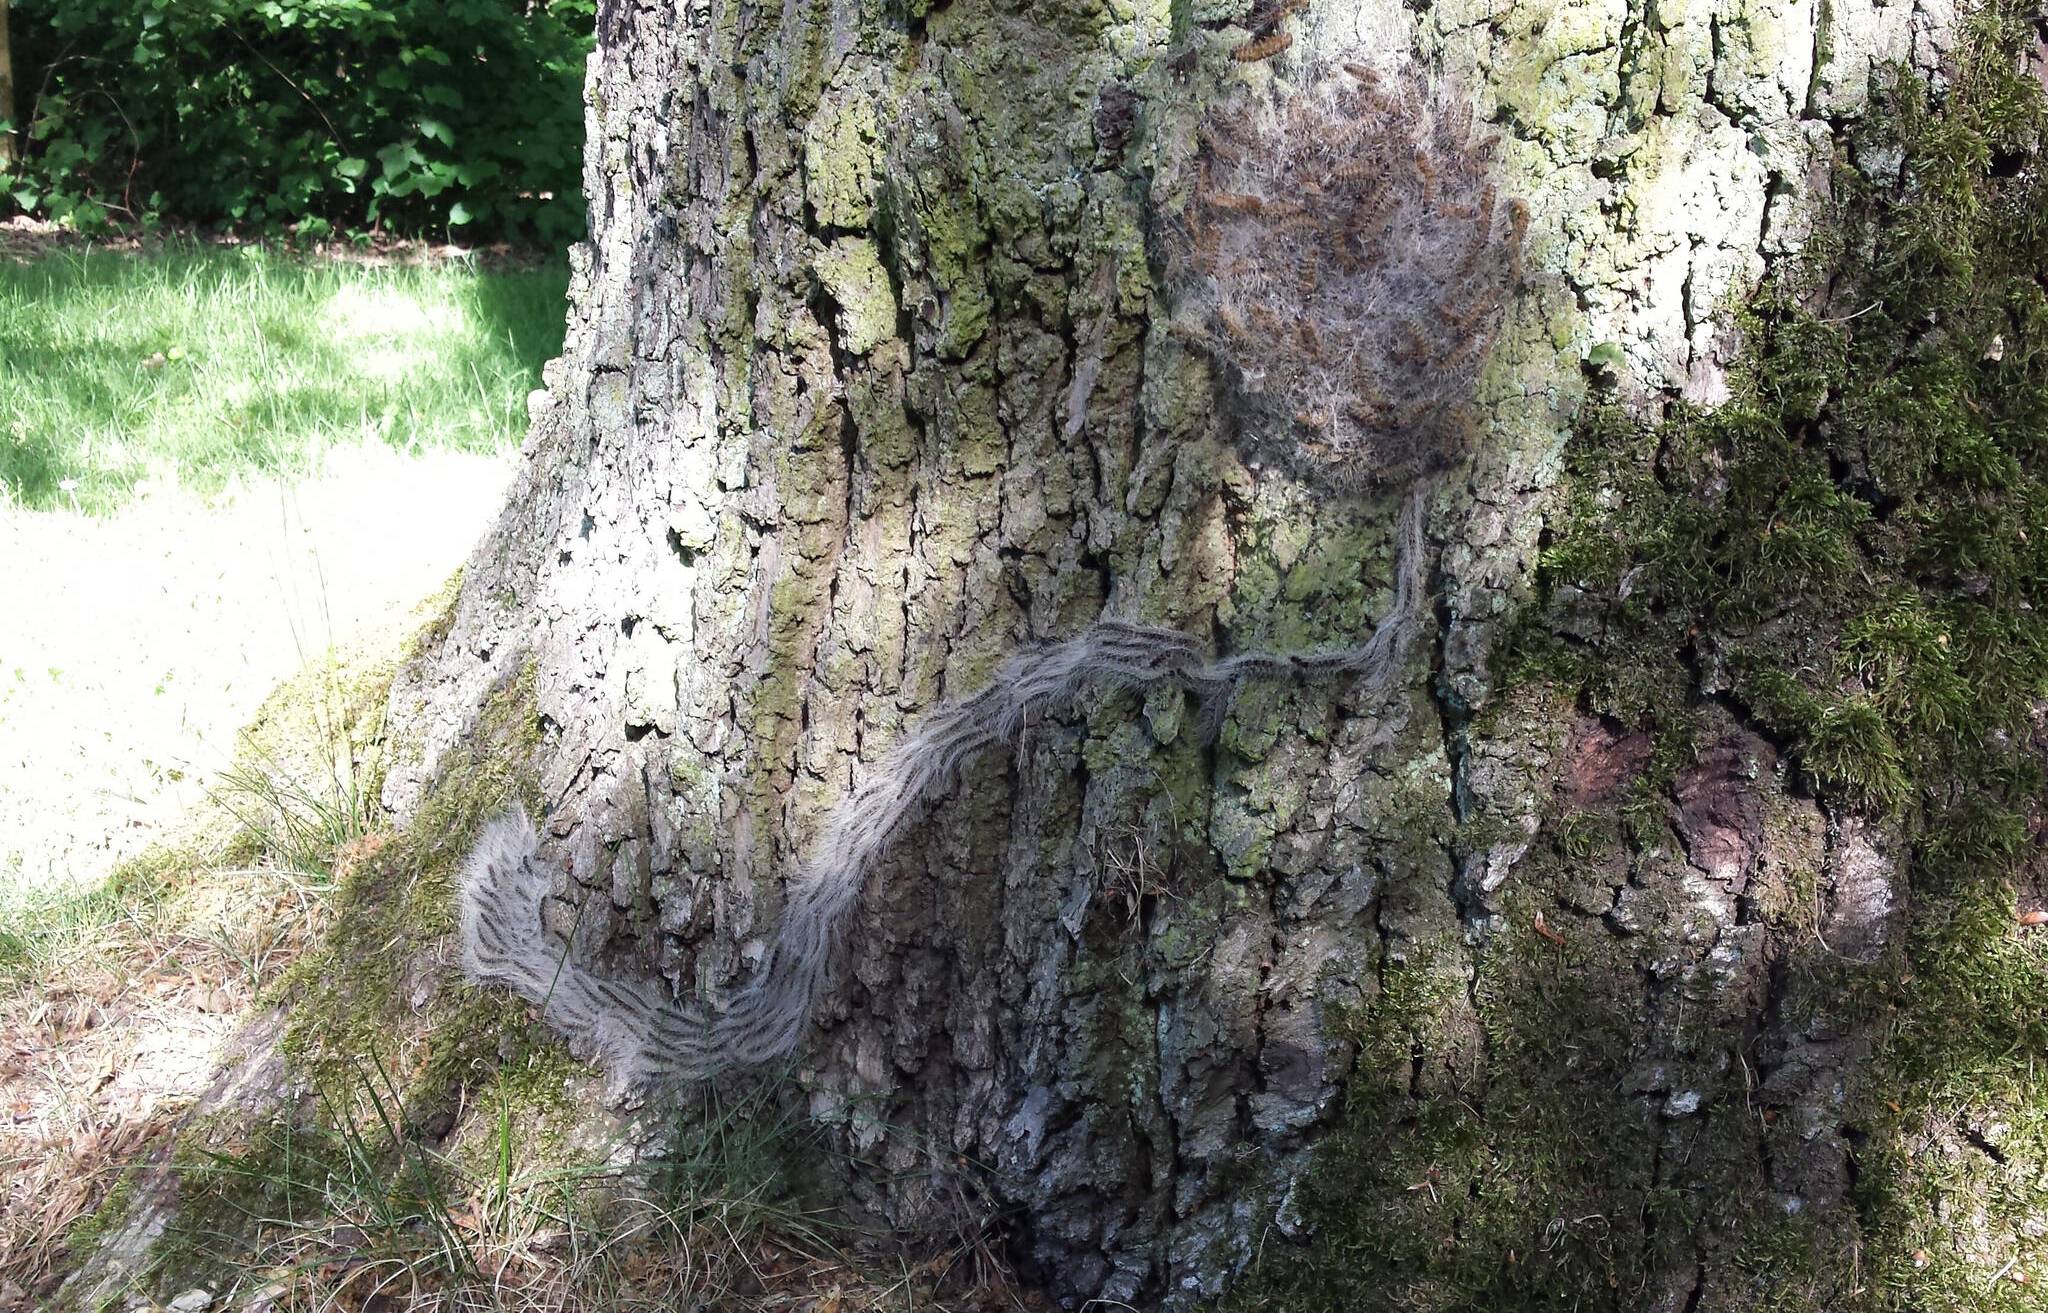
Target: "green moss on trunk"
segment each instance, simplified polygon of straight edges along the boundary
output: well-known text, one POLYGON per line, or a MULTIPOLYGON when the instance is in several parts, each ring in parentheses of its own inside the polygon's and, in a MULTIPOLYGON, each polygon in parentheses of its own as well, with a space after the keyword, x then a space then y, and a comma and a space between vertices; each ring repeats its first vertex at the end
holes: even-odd
POLYGON ((1880 113, 1855 130, 1859 152, 1904 148, 1906 184, 1838 169, 1832 213, 1803 260, 1778 271, 1739 318, 1744 344, 1729 403, 1645 422, 1595 400, 1568 449, 1563 511, 1542 564, 1542 592, 1504 656, 1515 680, 1574 691, 1583 710, 1652 735, 1657 748, 1631 790, 1607 806, 1554 819, 1500 896, 1469 990, 1486 1035, 1484 1069, 1427 1080, 1449 1046, 1432 1021, 1463 1006, 1437 974, 1400 968, 1355 1021, 1359 1054, 1343 1120, 1297 1200, 1318 1238, 1298 1250, 1275 1245, 1233 1308, 1644 1308, 1668 1296, 1643 1281, 1704 1259, 1700 1308, 2035 1309, 2038 1219, 2048 1213, 2048 1105, 2035 1072, 2048 1049, 2048 946, 2016 924, 2015 904, 2048 892, 2039 846, 2043 743, 2036 723, 2048 694, 2048 200, 2042 88, 2025 63, 2034 35, 2021 5, 1996 1, 1969 22, 1953 83, 1938 95, 1899 73, 1880 113), (1641 1030, 1655 952, 1567 914, 1584 873, 1668 848, 1672 779, 1694 761, 1701 715, 1717 706, 1782 748, 1795 769, 1787 784, 1833 813, 1889 816, 1910 838, 1910 908, 1903 950, 1851 964, 1816 942, 1812 870, 1785 869, 1751 893, 1753 918, 1779 945, 1773 987, 1803 1034, 1868 1045, 1834 1115, 1852 1148, 1854 1220, 1793 1212, 1758 1165, 1793 1153, 1797 1133, 1750 1084, 1752 1032, 1717 1029, 1710 1016, 1655 1038, 1641 1030), (1646 1072, 1648 1050, 1683 1070, 1646 1072))

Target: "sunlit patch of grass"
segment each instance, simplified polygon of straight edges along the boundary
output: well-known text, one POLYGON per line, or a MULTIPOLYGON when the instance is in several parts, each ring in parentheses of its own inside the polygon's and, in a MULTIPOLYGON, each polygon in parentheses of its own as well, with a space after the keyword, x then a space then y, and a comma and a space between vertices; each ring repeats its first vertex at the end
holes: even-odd
POLYGON ((277 689, 242 735, 240 752, 179 845, 159 847, 117 869, 104 883, 82 887, 0 885, 0 1104, 13 1114, 0 1128, 0 1271, 12 1275, 36 1305, 124 1208, 123 1188, 174 1135, 184 1112, 212 1080, 225 1043, 326 927, 334 882, 346 879, 389 838, 370 830, 370 802, 378 786, 376 741, 401 634, 380 643, 325 653, 277 689))
POLYGON ((400 449, 502 450, 525 431, 525 396, 539 384, 540 366, 561 348, 567 271, 562 261, 527 269, 486 269, 463 263, 384 267, 303 260, 254 247, 226 248, 180 243, 141 253, 66 248, 26 263, 0 263, 0 501, 103 512, 118 508, 145 482, 172 482, 210 492, 245 474, 302 470, 331 445, 375 441, 400 449))

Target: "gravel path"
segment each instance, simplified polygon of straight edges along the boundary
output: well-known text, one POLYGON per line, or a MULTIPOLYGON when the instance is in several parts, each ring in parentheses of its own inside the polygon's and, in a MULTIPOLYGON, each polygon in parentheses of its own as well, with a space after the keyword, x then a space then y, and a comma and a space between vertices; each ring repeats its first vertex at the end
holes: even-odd
POLYGON ((357 642, 399 624, 459 566, 492 519, 509 473, 509 460, 444 452, 406 459, 380 447, 337 451, 319 475, 293 484, 257 482, 212 502, 177 493, 149 496, 113 519, 0 509, 0 887, 49 887, 92 882, 169 831, 232 756, 236 735, 278 683, 333 645, 357 642))

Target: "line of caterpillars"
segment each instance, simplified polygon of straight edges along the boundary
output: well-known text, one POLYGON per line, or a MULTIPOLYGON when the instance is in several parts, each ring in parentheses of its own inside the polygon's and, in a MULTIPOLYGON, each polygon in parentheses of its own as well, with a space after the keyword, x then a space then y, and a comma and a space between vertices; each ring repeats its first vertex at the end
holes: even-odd
POLYGON ((1307 8, 1309 0, 1276 0, 1253 13, 1248 24, 1252 37, 1232 51, 1232 59, 1240 63, 1259 62, 1276 56, 1289 48, 1294 39, 1291 33, 1280 31, 1279 26, 1286 18, 1307 8))

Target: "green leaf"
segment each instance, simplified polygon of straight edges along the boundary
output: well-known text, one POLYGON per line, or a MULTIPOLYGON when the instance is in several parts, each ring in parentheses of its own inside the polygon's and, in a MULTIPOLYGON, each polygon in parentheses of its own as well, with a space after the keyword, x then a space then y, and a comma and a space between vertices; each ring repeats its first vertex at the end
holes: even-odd
POLYGON ((414 167, 424 162, 424 158, 410 141, 390 144, 375 153, 382 164, 384 177, 395 179, 407 173, 414 167))
POLYGON ((412 177, 417 178, 416 189, 420 194, 430 197, 437 196, 454 183, 453 167, 445 164, 435 163, 430 164, 412 177))
POLYGON ((475 217, 469 206, 464 201, 457 201, 450 208, 448 217, 450 225, 461 225, 469 223, 475 217))
POLYGON ((30 160, 0 178, 0 209, 29 204, 39 216, 59 205, 80 225, 111 223, 100 195, 130 190, 167 221, 228 222, 289 231, 316 217, 351 232, 368 222, 372 200, 386 198, 375 222, 418 233, 446 224, 460 195, 465 231, 531 238, 553 207, 571 225, 580 222, 581 84, 594 0, 35 0, 21 0, 47 38, 101 55, 58 61, 46 70, 33 116, 16 115, 11 127, 30 160), (506 88, 520 88, 519 114, 505 118, 506 88), (552 207, 534 199, 544 193, 564 198, 552 207))

